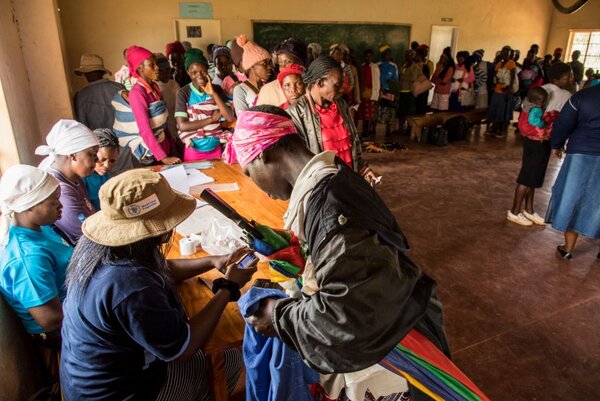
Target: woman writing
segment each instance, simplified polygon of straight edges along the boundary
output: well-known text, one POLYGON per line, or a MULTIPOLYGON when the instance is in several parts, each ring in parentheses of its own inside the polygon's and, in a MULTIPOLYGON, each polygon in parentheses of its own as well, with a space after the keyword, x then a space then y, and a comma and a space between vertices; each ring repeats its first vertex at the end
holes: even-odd
POLYGON ((139 134, 132 137, 127 144, 141 163, 147 165, 157 162, 168 165, 181 163, 180 158, 169 155, 176 152, 175 146, 166 131, 167 119, 168 115, 165 102, 162 100, 160 90, 154 81, 158 80, 158 68, 155 57, 150 51, 138 46, 132 46, 127 49, 127 59, 131 74, 137 79, 130 92, 128 100, 137 125, 139 134))
POLYGON ((208 72, 208 62, 199 49, 191 49, 186 52, 185 68, 193 81, 178 91, 175 111, 175 116, 179 130, 179 136, 185 145, 183 161, 194 161, 221 158, 222 153, 221 144, 221 135, 225 132, 219 123, 223 120, 231 122, 235 118, 232 110, 227 104, 226 96, 220 86, 212 85, 208 72))
POLYGON ((331 150, 351 168, 372 184, 376 181, 377 177, 361 156, 361 148, 360 139, 347 104, 342 98, 343 73, 341 65, 331 57, 321 56, 310 65, 304 77, 304 82, 307 86, 307 93, 287 110, 294 122, 298 131, 310 150, 314 153, 319 153, 325 150, 331 150))
MULTIPOLYGON (((166 260, 163 251, 172 238, 174 228, 191 214, 197 205, 194 197, 173 191, 160 174, 147 170, 130 170, 108 181, 100 190, 102 210, 89 219, 83 227, 84 236, 75 251, 67 275, 67 297, 64 304, 63 340, 61 364, 61 386, 66 399, 208 400, 210 391, 207 382, 208 366, 201 348, 214 329, 228 302, 237 300, 240 288, 249 281, 256 268, 238 269, 231 261, 243 257, 247 250, 240 250, 231 255, 181 260, 166 260), (216 280, 213 289, 215 296, 200 312, 188 319, 176 293, 175 283, 195 276, 216 267, 225 274, 225 278, 216 280)), ((230 360, 236 353, 225 353, 225 369, 229 372, 228 385, 231 390, 239 375, 240 364, 230 360)))

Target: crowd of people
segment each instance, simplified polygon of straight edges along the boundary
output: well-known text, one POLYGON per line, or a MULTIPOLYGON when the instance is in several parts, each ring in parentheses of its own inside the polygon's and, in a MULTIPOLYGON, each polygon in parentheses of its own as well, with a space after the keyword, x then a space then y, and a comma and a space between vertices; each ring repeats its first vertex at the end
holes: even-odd
MULTIPOLYGON (((523 160, 509 221, 525 226, 548 223, 565 234, 565 243, 556 249, 561 258, 570 260, 578 235, 600 239, 600 79, 584 69, 575 51, 569 64, 562 62, 562 49, 541 60, 538 45, 532 45, 521 65, 518 52, 505 45, 489 63, 483 50, 453 52, 446 48, 437 63, 429 59, 429 46, 413 42, 397 64, 391 46, 364 51, 362 63, 355 62, 353 51, 341 43, 331 45, 325 55, 320 45, 290 37, 270 51, 241 35, 223 45, 210 45, 206 53, 179 41, 167 44, 163 55, 133 44, 122 52, 126 63, 109 81, 101 56, 84 54, 75 72, 89 83, 74 96, 75 120, 58 120, 36 153, 46 157, 39 166, 17 165, 6 170, 0 181, 1 225, 0 290, 39 348, 62 351, 60 366, 61 387, 66 400, 141 399, 178 400, 209 399, 208 364, 202 349, 229 301, 236 301, 257 268, 239 269, 235 263, 251 249, 238 249, 232 254, 185 260, 166 260, 163 248, 172 240, 174 228, 191 214, 197 204, 191 196, 173 191, 160 174, 138 167, 223 158, 227 163, 239 163, 245 174, 273 198, 291 200, 284 224, 302 246, 301 298, 263 299, 247 320, 257 333, 280 340, 300 355, 307 365, 322 374, 312 393, 333 400, 350 400, 359 388, 387 399, 427 400, 427 396, 460 390, 487 399, 448 359, 450 353, 443 327, 442 308, 435 295, 435 283, 403 254, 410 248, 394 217, 373 188, 381 179, 362 157, 362 140, 374 138, 378 123, 384 126, 385 136, 404 129, 407 117, 432 111, 488 109, 489 134, 504 137, 515 110, 521 111, 517 127, 523 138, 523 160), (428 357, 442 362, 447 375, 456 379, 455 387, 420 382, 418 376, 397 373, 402 340, 429 351, 428 357), (187 318, 174 284, 214 268, 225 274, 214 286, 215 297, 197 314, 187 318), (553 189, 549 211, 544 219, 533 210, 535 189, 542 186, 551 152, 560 157, 564 151, 567 155, 553 189), (397 306, 382 311, 381 304, 397 306)), ((228 389, 233 389, 241 370, 241 354, 234 349, 225 354, 228 389)))

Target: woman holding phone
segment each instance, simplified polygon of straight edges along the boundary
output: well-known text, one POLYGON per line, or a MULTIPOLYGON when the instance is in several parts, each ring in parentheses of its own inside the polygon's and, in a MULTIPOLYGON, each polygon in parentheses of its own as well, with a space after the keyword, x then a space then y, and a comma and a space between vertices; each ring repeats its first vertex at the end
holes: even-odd
MULTIPOLYGON (((139 169, 126 172, 107 181, 100 190, 101 211, 86 219, 82 227, 83 235, 76 248, 67 272, 67 297, 64 304, 63 340, 61 366, 61 386, 66 400, 136 399, 145 400, 210 400, 210 390, 207 379, 209 365, 201 349, 213 331, 227 304, 239 298, 240 288, 248 282, 256 270, 255 264, 240 270, 233 261, 241 261, 250 250, 241 248, 230 255, 208 257, 197 259, 166 260, 165 255, 172 238, 174 228, 191 214, 196 206, 196 200, 191 196, 174 191, 160 174, 149 170, 139 169), (224 278, 216 280, 213 287, 214 297, 200 312, 188 319, 176 291, 175 284, 214 268, 224 273, 224 278)), ((232 390, 240 374, 241 356, 237 350, 224 354, 228 388, 232 390)))

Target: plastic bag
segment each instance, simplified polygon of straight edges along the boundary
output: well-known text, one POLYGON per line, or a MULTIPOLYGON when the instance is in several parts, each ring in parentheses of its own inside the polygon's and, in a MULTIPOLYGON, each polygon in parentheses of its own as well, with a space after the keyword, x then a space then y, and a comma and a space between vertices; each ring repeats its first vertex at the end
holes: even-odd
POLYGON ((205 251, 212 255, 221 255, 228 254, 240 247, 246 246, 246 244, 242 241, 243 233, 237 225, 227 218, 213 215, 211 218, 207 229, 202 231, 200 238, 200 244, 205 251))

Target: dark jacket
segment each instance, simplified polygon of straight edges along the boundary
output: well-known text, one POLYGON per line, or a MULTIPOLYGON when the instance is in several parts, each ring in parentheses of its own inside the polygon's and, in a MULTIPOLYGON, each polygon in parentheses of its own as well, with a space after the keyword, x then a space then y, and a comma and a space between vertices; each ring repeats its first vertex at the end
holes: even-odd
MULTIPOLYGON (((307 146, 313 153, 317 154, 324 151, 322 143, 321 122, 310 94, 307 94, 299 99, 296 103, 286 110, 291 117, 295 124, 298 132, 304 140, 307 146)), ((362 154, 360 138, 352 118, 349 107, 345 101, 341 98, 335 101, 344 121, 345 126, 351 134, 353 167, 358 174, 368 165, 362 158, 362 154)))
POLYGON ((412 328, 417 328, 448 355, 449 351, 443 327, 441 304, 434 298, 435 282, 423 273, 419 267, 403 254, 409 246, 394 217, 374 190, 359 176, 351 171, 342 161, 338 160, 338 172, 322 180, 314 189, 305 208, 305 233, 310 255, 315 268, 319 291, 305 300, 288 299, 277 302, 272 320, 280 338, 298 351, 310 366, 323 373, 342 373, 360 370, 379 363, 412 328))
POLYGON ((554 149, 559 149, 563 147, 568 140, 566 153, 573 154, 581 154, 600 155, 600 86, 585 88, 572 96, 562 109, 554 124, 551 140, 551 147, 554 149))

